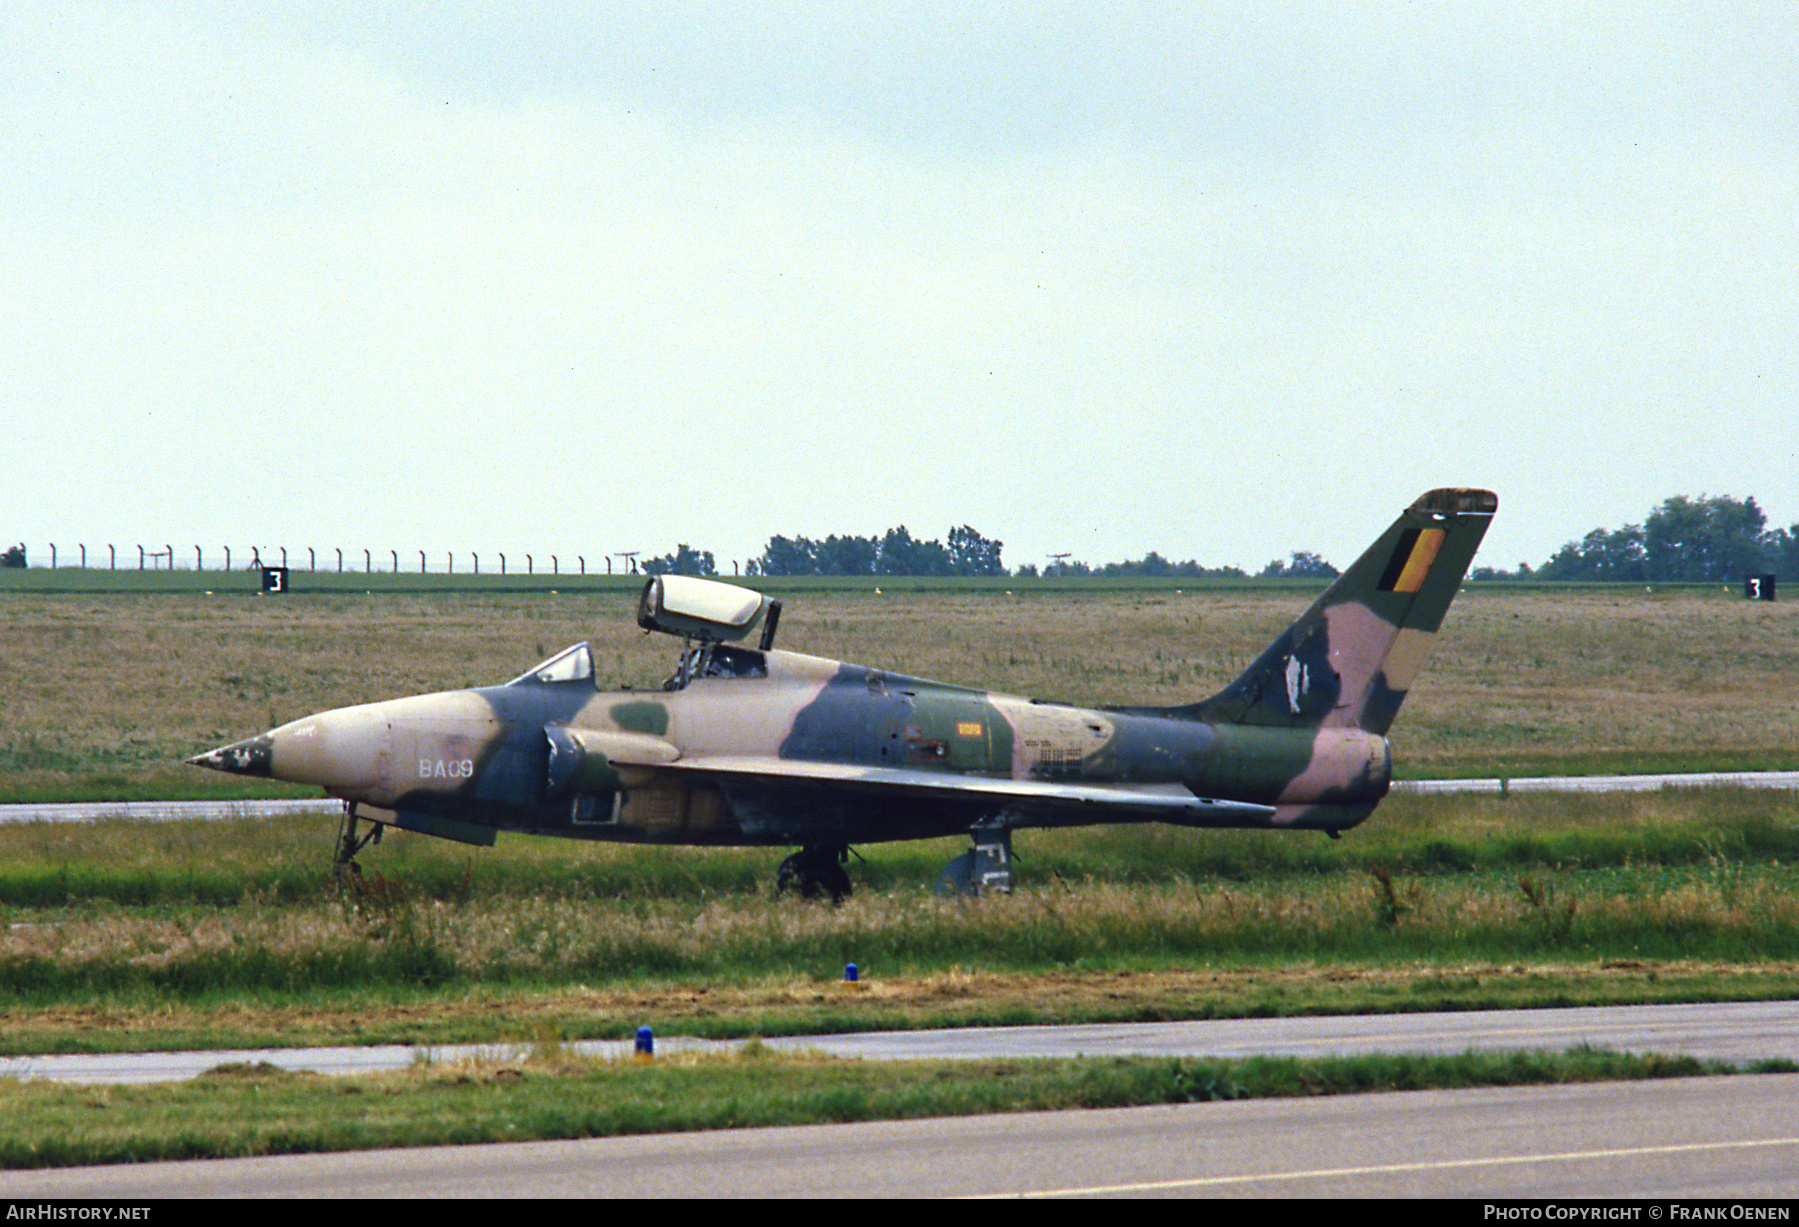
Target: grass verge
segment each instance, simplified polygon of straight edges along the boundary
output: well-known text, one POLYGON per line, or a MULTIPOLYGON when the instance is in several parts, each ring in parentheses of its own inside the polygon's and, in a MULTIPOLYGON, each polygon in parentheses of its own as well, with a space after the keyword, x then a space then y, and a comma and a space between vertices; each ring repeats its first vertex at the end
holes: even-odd
POLYGON ((464 986, 447 989, 327 990, 207 994, 189 998, 155 994, 104 994, 73 1001, 12 1000, 0 1012, 0 1055, 380 1044, 523 1043, 544 1032, 579 1039, 627 1039, 644 1023, 657 1033, 727 1040, 756 1035, 807 1035, 974 1026, 1139 1022, 1193 1019, 1794 999, 1799 996, 1799 965, 1626 962, 1574 964, 1534 961, 1504 966, 1447 963, 1239 965, 1185 969, 1003 973, 955 968, 939 973, 871 978, 852 996, 831 980, 784 976, 739 983, 657 980, 599 986, 464 986))

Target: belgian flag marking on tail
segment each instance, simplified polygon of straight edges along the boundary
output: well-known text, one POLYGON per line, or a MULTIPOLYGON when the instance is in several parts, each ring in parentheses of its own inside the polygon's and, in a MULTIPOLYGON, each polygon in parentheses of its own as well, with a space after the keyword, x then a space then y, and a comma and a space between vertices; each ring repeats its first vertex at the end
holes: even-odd
POLYGON ((1402 533, 1392 556, 1378 584, 1379 590, 1406 593, 1416 593, 1422 584, 1446 536, 1446 530, 1441 528, 1409 528, 1402 533))

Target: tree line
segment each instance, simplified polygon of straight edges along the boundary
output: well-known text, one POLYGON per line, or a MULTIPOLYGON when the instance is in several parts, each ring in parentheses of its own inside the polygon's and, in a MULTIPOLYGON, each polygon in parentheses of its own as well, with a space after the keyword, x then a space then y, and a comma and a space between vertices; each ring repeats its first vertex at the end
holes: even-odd
POLYGON ((1799 523, 1787 528, 1768 529, 1766 515, 1753 498, 1678 495, 1666 498, 1641 524, 1627 524, 1616 529, 1594 528, 1578 541, 1569 541, 1537 569, 1522 561, 1514 572, 1479 566, 1472 574, 1475 580, 1574 580, 1624 582, 1728 582, 1754 574, 1774 574, 1782 580, 1799 580, 1799 523))
MULTIPOLYGON (((949 530, 946 541, 916 539, 903 524, 877 536, 829 536, 819 541, 802 536, 770 538, 760 556, 746 562, 744 572, 748 576, 1013 576, 1024 578, 1068 576, 1133 577, 1242 578, 1247 573, 1235 566, 1205 567, 1195 561, 1173 562, 1153 550, 1140 559, 1094 565, 1064 557, 1041 569, 1027 563, 1012 571, 1003 566, 1001 541, 988 538, 967 524, 949 530)), ((716 556, 682 542, 672 554, 643 560, 639 568, 648 574, 716 575, 716 556)), ((1313 552, 1295 551, 1287 561, 1273 560, 1259 573, 1262 577, 1335 578, 1338 569, 1313 552)))
MULTIPOLYGON (((968 524, 951 529, 946 541, 915 539, 903 524, 877 537, 831 535, 823 540, 781 536, 771 537, 760 556, 745 563, 745 574, 752 576, 1003 576, 1009 574, 1001 562, 1002 542, 986 538, 968 524)), ((715 555, 681 544, 673 554, 643 561, 640 569, 650 574, 715 575, 715 555)))

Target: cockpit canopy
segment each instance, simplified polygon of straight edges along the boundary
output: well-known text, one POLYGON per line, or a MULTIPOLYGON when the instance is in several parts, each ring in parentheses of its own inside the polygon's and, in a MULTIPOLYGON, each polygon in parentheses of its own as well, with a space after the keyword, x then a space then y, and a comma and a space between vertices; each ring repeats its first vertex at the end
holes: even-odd
POLYGON ((591 682, 594 677, 593 659, 588 643, 582 642, 570 647, 538 664, 510 681, 508 685, 539 683, 591 682))
POLYGON ((650 578, 639 601, 638 626, 694 640, 717 643, 742 639, 756 627, 769 603, 763 595, 745 588, 689 576, 663 575, 650 578))

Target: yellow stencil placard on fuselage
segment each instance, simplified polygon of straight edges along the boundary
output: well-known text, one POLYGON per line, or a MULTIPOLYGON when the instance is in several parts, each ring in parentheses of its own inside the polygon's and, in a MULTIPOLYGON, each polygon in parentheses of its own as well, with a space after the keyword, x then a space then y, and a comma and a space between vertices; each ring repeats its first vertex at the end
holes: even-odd
POLYGON ((980 722, 970 721, 959 721, 957 725, 957 735, 965 737, 981 737, 984 733, 984 728, 980 722))
POLYGON ((1446 535, 1446 530, 1439 528, 1421 530, 1401 573, 1393 586, 1393 591, 1407 593, 1417 592, 1430 568, 1446 535))

